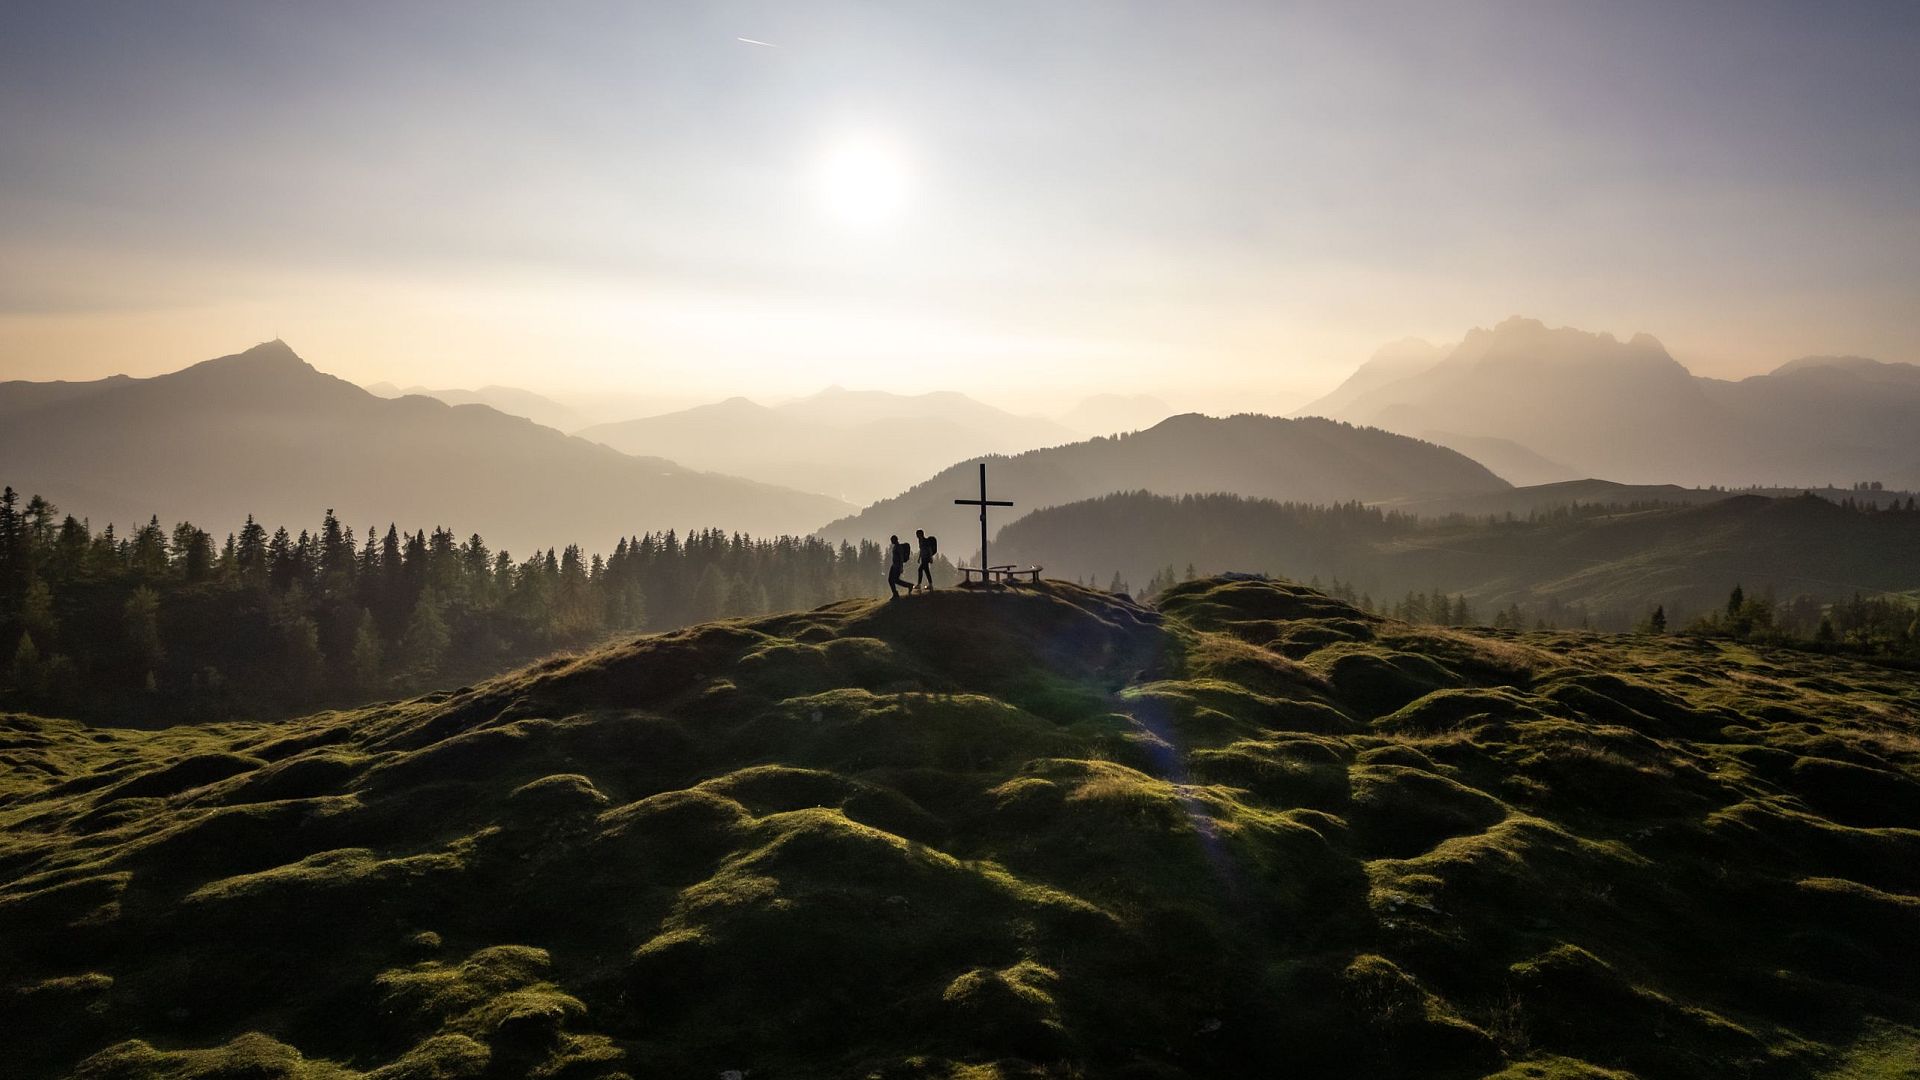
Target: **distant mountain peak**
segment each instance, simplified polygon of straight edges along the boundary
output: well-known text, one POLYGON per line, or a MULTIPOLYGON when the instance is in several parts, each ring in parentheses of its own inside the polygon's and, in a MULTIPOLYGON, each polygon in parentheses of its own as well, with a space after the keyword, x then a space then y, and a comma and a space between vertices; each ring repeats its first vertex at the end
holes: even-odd
POLYGON ((268 374, 287 375, 320 374, 315 368, 296 353, 283 340, 275 339, 254 346, 241 352, 201 362, 161 378, 165 379, 214 377, 229 378, 236 376, 268 374))
POLYGON ((1490 361, 1508 368, 1559 369, 1628 364, 1650 368, 1667 369, 1668 374, 1685 374, 1685 370, 1668 352, 1662 343, 1652 335, 1639 331, 1624 343, 1610 332, 1592 332, 1573 327, 1550 327, 1538 320, 1514 315, 1490 328, 1477 327, 1467 333, 1440 368, 1455 371, 1490 361))
POLYGON ((1495 325, 1490 332, 1495 334, 1504 333, 1510 334, 1532 332, 1544 332, 1548 329, 1543 321, 1537 319, 1516 314, 1508 317, 1495 325))
POLYGON ((1892 363, 1855 355, 1814 355, 1797 358, 1781 365, 1768 374, 1776 376, 1812 370, 1845 370, 1859 372, 1878 372, 1886 369, 1912 368, 1916 365, 1901 363, 1892 363))
POLYGON ((276 338, 258 344, 236 355, 255 360, 290 360, 305 363, 283 339, 276 338))

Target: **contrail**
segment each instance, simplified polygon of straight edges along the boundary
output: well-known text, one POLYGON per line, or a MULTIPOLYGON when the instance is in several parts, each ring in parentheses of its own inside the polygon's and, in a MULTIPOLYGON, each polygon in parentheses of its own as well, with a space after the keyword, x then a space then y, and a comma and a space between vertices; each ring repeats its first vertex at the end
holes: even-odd
POLYGON ((779 48, 776 44, 760 40, 743 37, 736 37, 736 41, 752 45, 769 48, 779 48))

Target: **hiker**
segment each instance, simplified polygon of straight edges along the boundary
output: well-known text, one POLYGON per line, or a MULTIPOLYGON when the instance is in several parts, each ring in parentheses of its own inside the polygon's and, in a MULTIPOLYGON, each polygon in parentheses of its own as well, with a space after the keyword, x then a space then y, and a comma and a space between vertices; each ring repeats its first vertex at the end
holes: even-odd
POLYGON ((937 552, 937 538, 925 534, 923 530, 916 529, 919 559, 915 583, 916 588, 923 578, 926 586, 930 590, 934 588, 932 564, 937 552))
POLYGON ((899 540, 896 534, 890 537, 888 585, 894 599, 899 599, 899 587, 905 586, 910 595, 915 586, 904 581, 900 575, 910 555, 910 547, 899 540))

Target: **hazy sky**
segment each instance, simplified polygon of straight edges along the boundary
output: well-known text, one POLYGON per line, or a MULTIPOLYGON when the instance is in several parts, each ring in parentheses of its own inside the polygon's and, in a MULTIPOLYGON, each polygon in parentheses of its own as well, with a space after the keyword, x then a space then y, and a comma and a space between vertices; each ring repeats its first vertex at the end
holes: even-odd
POLYGON ((948 387, 1035 407, 1096 390, 1159 393, 1181 406, 1286 408, 1329 386, 1382 342, 1411 334, 1441 341, 1516 313, 1596 330, 1652 332, 1697 372, 1739 376, 1812 352, 1920 361, 1920 5, 1889 3, 1049 3, 97 3, 77 1, 0 8, 0 379, 153 374, 279 335, 322 368, 359 381, 775 396, 840 384, 911 391, 948 387))

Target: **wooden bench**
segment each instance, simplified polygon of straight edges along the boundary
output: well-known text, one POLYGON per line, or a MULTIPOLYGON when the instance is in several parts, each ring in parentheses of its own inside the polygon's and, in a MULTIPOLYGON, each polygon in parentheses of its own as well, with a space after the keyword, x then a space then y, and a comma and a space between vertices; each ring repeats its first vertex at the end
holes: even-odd
POLYGON ((1030 584, 1038 584, 1043 568, 1038 566, 1022 569, 1009 564, 982 568, 963 566, 958 568, 963 576, 962 587, 976 587, 989 584, 1017 584, 1020 577, 1025 576, 1030 584))

